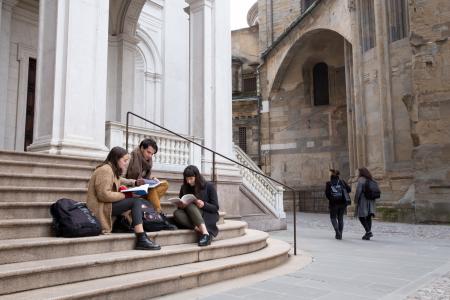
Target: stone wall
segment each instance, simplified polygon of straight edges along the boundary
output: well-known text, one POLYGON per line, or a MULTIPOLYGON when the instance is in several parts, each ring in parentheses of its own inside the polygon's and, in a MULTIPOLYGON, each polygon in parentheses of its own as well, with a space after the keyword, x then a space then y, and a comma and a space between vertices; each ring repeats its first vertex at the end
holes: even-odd
POLYGON ((428 1, 410 1, 410 8, 411 44, 413 53, 412 60, 412 82, 413 94, 405 99, 409 110, 411 123, 411 132, 414 143, 413 155, 415 171, 414 175, 416 212, 417 221, 433 221, 450 222, 450 68, 450 2, 445 0, 430 0, 428 1))

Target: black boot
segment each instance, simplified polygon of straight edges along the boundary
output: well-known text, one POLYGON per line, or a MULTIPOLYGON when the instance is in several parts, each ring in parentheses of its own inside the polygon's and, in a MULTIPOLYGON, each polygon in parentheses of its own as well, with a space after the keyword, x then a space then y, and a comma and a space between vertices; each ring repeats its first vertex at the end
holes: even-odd
POLYGON ((136 239, 135 250, 160 250, 161 248, 161 246, 150 240, 147 236, 145 232, 140 232, 142 233, 135 233, 136 235, 136 239))
POLYGON ((210 235, 208 234, 203 234, 200 238, 198 242, 198 246, 205 246, 210 245, 211 241, 210 235))

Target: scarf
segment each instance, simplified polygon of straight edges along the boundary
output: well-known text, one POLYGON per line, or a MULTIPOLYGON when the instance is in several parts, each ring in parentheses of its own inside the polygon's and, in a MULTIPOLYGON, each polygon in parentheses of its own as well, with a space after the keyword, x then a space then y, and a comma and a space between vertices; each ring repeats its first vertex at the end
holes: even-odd
POLYGON ((130 160, 125 177, 129 179, 137 179, 139 178, 150 179, 152 166, 152 159, 150 159, 150 161, 145 160, 139 146, 132 151, 130 156, 131 156, 130 160))

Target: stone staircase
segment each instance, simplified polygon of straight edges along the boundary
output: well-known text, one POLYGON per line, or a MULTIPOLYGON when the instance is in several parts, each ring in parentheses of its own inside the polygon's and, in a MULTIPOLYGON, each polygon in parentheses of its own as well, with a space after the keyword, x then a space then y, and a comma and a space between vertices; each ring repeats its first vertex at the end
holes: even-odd
MULTIPOLYGON (((196 245, 196 234, 189 230, 161 231, 148 234, 163 246, 161 251, 133 251, 134 234, 114 234, 80 238, 60 238, 52 237, 49 207, 55 200, 65 197, 84 202, 90 174, 99 161, 92 159, 0 151, 0 299, 135 299, 145 299, 261 271, 279 265, 287 260, 290 247, 286 243, 269 239, 267 233, 248 229, 245 222, 224 220, 224 213, 220 214, 219 227, 220 233, 210 246, 201 248, 196 245)), ((169 179, 170 189, 169 196, 176 194, 181 184, 181 175, 173 172, 158 172, 157 177, 169 179)), ((170 216, 174 209, 171 204, 163 202, 163 210, 170 216)))

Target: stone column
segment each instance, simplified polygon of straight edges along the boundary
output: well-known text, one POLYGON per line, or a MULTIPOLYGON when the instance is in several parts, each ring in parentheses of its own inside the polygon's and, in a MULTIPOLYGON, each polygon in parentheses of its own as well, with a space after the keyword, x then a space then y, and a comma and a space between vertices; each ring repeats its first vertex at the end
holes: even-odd
MULTIPOLYGON (((111 121, 126 122, 126 115, 127 111, 133 111, 135 75, 135 55, 137 46, 139 39, 124 33, 118 36, 109 36, 108 57, 108 75, 107 120, 111 121)), ((131 124, 135 124, 136 119, 131 119, 131 124)), ((137 110, 135 113, 140 114, 137 110)))
POLYGON ((352 13, 353 39, 354 41, 352 55, 353 53, 353 65, 358 67, 353 68, 354 103, 354 134, 355 142, 354 140, 356 155, 355 162, 356 164, 355 169, 367 165, 366 140, 366 113, 363 98, 364 93, 363 78, 364 63, 362 57, 362 44, 360 32, 361 24, 359 16, 360 8, 360 1, 356 1, 355 5, 355 9, 352 13))
POLYGON ((352 60, 353 52, 352 45, 346 40, 344 40, 344 48, 345 70, 346 93, 347 117, 348 143, 350 176, 354 176, 357 168, 357 162, 355 124, 355 116, 354 109, 355 105, 354 96, 353 68, 353 58, 352 60))
POLYGON ((10 57, 10 44, 11 26, 12 8, 19 2, 16 0, 0 0, 0 149, 5 149, 9 145, 14 143, 7 143, 8 136, 8 132, 11 128, 6 127, 7 118, 8 90, 9 67, 10 57))
POLYGON ((105 137, 106 80, 107 74, 107 49, 109 1, 105 0, 101 1, 93 0, 85 1, 55 0, 40 0, 39 31, 36 103, 34 134, 35 140, 28 150, 56 154, 102 157, 106 156, 105 137))
MULTIPOLYGON (((231 66, 230 62, 231 54, 231 38, 229 28, 229 3, 225 1, 199 0, 185 0, 190 6, 190 76, 191 87, 190 91, 192 130, 191 134, 197 137, 202 137, 205 146, 222 154, 229 157, 233 156, 232 142, 231 66)), ((219 157, 216 157, 218 172, 224 174, 236 174, 236 170, 230 164, 219 157)), ((212 163, 212 155, 208 152, 204 152, 203 172, 211 173, 212 163)))
POLYGON ((374 1, 374 5, 376 40, 376 47, 378 67, 378 80, 380 108, 380 112, 381 118, 380 123, 382 135, 381 139, 383 152, 383 162, 384 172, 391 168, 394 161, 394 153, 393 128, 391 94, 391 71, 389 47, 389 36, 387 24, 387 14, 386 1, 374 1))

